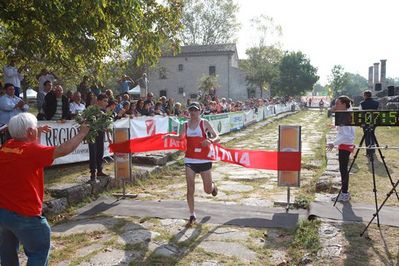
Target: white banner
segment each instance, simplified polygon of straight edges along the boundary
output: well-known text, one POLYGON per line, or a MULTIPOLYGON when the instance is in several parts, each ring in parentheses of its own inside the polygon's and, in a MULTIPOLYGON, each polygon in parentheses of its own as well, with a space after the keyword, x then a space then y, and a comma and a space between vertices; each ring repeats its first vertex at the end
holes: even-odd
MULTIPOLYGON (((58 146, 75 136, 78 132, 75 121, 67 121, 63 123, 52 121, 38 121, 38 126, 49 125, 52 129, 46 134, 41 134, 40 143, 47 146, 58 146)), ((87 142, 81 142, 79 146, 70 154, 56 159, 53 164, 54 165, 78 162, 85 161, 89 161, 89 153, 88 146, 87 142)), ((107 137, 105 137, 104 156, 110 156, 109 149, 109 145, 107 137)))
POLYGON ((142 117, 138 117, 130 120, 131 127, 130 128, 131 133, 130 136, 131 138, 144 137, 160 133, 166 133, 168 132, 169 122, 169 117, 158 116, 148 117, 144 116, 142 117))
POLYGON ((244 125, 246 126, 252 124, 256 122, 256 115, 254 111, 254 110, 250 109, 252 110, 244 111, 244 125))
POLYGON ((230 119, 230 127, 231 131, 234 131, 239 130, 244 127, 244 113, 242 112, 232 112, 234 113, 229 113, 230 119))
POLYGON ((264 118, 264 107, 258 107, 258 109, 256 115, 256 121, 258 122, 263 120, 264 118))

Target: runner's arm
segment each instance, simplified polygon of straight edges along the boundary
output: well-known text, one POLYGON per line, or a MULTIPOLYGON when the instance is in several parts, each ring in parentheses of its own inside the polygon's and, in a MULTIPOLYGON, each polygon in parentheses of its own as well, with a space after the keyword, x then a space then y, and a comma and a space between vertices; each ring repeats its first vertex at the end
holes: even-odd
POLYGON ((211 133, 211 137, 208 137, 208 140, 212 143, 216 143, 220 142, 220 138, 219 136, 208 121, 206 120, 204 120, 204 122, 205 130, 211 133))

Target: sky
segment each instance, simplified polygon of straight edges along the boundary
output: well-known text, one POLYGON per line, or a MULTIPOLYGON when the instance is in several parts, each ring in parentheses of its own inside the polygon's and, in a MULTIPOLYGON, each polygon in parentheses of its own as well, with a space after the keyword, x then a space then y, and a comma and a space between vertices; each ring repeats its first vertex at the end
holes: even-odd
POLYGON ((387 59, 387 69, 386 76, 392 78, 399 77, 399 1, 395 0, 269 0, 235 0, 240 8, 237 19, 241 25, 237 45, 239 58, 246 58, 245 50, 255 44, 257 36, 255 30, 251 26, 250 19, 263 14, 273 18, 274 22, 282 27, 282 35, 280 39, 283 50, 294 51, 302 51, 309 58, 312 65, 318 68, 319 81, 323 86, 328 82, 328 78, 334 65, 342 65, 347 72, 361 75, 368 79, 368 68, 382 59, 387 59))

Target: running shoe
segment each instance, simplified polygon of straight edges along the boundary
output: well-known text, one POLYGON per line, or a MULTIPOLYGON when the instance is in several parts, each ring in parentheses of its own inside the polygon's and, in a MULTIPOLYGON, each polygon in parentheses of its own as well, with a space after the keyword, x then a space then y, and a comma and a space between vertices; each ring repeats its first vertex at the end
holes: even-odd
POLYGON ((213 197, 214 195, 214 197, 217 196, 218 192, 218 190, 216 184, 213 182, 212 181, 213 185, 213 189, 211 193, 213 197))

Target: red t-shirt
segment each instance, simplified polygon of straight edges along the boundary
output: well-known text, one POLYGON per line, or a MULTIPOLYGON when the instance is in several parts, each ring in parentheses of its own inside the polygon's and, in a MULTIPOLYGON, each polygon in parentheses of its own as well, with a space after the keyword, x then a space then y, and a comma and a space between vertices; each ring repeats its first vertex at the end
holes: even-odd
POLYGON ((36 216, 41 215, 44 192, 44 167, 52 164, 55 147, 44 146, 33 142, 25 142, 10 140, 0 148, 0 208, 9 210, 25 216, 36 216))

